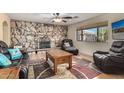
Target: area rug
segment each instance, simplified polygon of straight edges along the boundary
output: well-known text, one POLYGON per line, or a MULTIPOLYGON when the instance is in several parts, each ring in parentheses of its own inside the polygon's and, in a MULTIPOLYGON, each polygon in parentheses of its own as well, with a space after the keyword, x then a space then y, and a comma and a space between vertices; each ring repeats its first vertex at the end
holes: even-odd
MULTIPOLYGON (((56 70, 58 70, 56 75, 54 75, 53 69, 51 65, 49 63, 51 62, 45 62, 47 61, 43 60, 41 62, 37 62, 40 64, 34 64, 33 63, 32 61, 31 64, 29 67, 29 79, 91 79, 99 75, 100 73, 101 75, 101 72, 95 68, 91 66, 88 66, 92 63, 90 61, 84 60, 74 57, 73 56, 72 69, 69 70, 65 69, 68 67, 68 64, 66 64, 58 65, 58 69, 56 70)), ((35 63, 37 61, 33 62, 35 63)))
POLYGON ((47 62, 45 62, 39 65, 34 65, 33 68, 35 73, 34 74, 35 78, 38 79, 42 79, 50 77, 54 75, 54 74, 53 70, 52 70, 47 62))
POLYGON ((73 66, 71 70, 70 70, 72 74, 73 74, 79 79, 91 79, 95 77, 100 74, 100 73, 93 70, 89 68, 84 66, 74 65, 73 66))
POLYGON ((70 70, 72 74, 73 74, 79 79, 91 79, 97 76, 102 73, 98 68, 94 66, 93 62, 90 61, 82 58, 81 59, 77 57, 73 57, 73 62, 74 60, 75 64, 73 64, 73 66, 71 70, 70 70))
POLYGON ((55 76, 55 73, 54 75, 53 68, 47 63, 49 62, 43 62, 42 64, 32 65, 29 66, 29 71, 28 78, 31 79, 76 79, 76 77, 68 70, 65 68, 69 65, 66 64, 63 64, 58 66, 58 70, 55 76))

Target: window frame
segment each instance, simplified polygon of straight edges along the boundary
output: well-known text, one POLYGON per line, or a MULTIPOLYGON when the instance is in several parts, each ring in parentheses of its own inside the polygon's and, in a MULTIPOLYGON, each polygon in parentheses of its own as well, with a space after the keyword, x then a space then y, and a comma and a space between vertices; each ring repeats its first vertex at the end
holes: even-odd
MULTIPOLYGON (((107 27, 108 30, 108 25, 105 25, 105 26, 89 27, 90 28, 80 29, 76 31, 76 39, 77 41, 84 41, 84 39, 83 39, 83 30, 87 30, 87 29, 93 29, 93 28, 96 28, 97 29, 97 37, 99 32, 99 28, 101 28, 101 27, 107 27), (81 34, 79 35, 78 32, 81 31, 81 34), (79 37, 78 36, 81 36, 81 39, 79 40, 79 37)), ((104 41, 100 41, 98 40, 98 37, 96 42, 106 42, 108 40, 108 36, 107 36, 107 40, 104 41)), ((108 33, 108 32, 107 32, 108 33)), ((108 35, 108 34, 107 34, 108 35)))
POLYGON ((77 30, 76 33, 76 40, 79 41, 83 41, 83 30, 81 29, 82 30, 77 30), (80 34, 77 33, 81 32, 80 33, 80 34), (81 35, 81 39, 80 37, 81 35), (79 40, 79 38, 80 38, 80 39, 79 40))

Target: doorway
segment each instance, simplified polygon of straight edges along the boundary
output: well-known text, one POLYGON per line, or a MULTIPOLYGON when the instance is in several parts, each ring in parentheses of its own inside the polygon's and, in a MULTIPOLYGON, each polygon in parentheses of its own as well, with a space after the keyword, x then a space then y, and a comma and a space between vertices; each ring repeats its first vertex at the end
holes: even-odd
POLYGON ((7 43, 8 45, 9 39, 9 35, 8 24, 5 20, 3 23, 3 41, 7 43))

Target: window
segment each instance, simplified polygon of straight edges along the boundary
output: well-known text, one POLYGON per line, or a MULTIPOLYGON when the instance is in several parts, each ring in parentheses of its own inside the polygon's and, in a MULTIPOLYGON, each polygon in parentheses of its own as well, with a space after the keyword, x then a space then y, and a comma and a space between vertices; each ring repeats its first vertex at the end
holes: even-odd
POLYGON ((82 30, 78 30, 76 34, 78 35, 76 35, 77 41, 83 41, 83 34, 82 30))
POLYGON ((98 27, 98 34, 97 32, 98 36, 98 42, 105 42, 108 38, 108 27, 106 26, 102 27, 98 27))
POLYGON ((77 41, 81 41, 92 42, 105 42, 108 38, 108 32, 107 34, 108 30, 108 27, 106 26, 101 26, 97 27, 85 29, 82 29, 77 31, 77 36, 76 34, 77 38, 77 41))
POLYGON ((97 40, 97 28, 89 28, 91 29, 87 29, 83 30, 83 38, 84 36, 83 41, 87 41, 91 42, 92 41, 96 42, 97 40))

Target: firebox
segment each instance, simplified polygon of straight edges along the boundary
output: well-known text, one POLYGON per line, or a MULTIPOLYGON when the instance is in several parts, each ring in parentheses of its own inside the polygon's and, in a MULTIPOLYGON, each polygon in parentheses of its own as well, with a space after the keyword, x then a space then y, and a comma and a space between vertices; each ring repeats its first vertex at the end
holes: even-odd
POLYGON ((45 36, 41 38, 40 37, 39 43, 39 47, 40 49, 47 48, 51 48, 51 42, 49 38, 50 37, 45 36))

